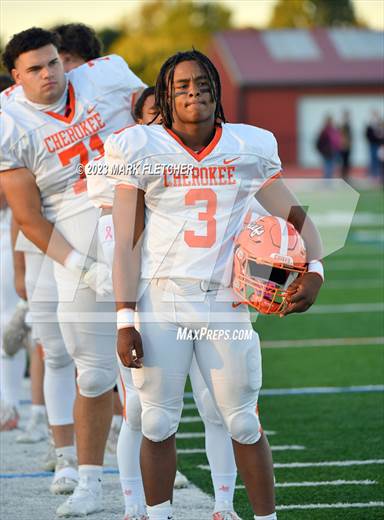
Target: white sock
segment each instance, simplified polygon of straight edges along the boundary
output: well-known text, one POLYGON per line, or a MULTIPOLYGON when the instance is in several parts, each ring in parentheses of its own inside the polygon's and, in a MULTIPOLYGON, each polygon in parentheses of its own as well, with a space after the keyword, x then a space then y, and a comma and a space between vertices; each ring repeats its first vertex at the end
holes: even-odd
POLYGON ((147 515, 148 513, 149 520, 172 520, 173 516, 172 515, 172 506, 170 502, 170 500, 169 500, 165 502, 164 503, 153 506, 147 506, 147 515))
POLYGON ((145 502, 143 485, 142 481, 139 457, 142 434, 140 430, 133 430, 123 421, 117 445, 117 457, 121 484, 126 508, 128 507, 137 506, 141 514, 141 509, 145 510, 145 502), (126 492, 128 487, 131 493, 126 492))
POLYGON ((55 449, 57 459, 63 458, 66 459, 76 459, 76 452, 75 447, 74 445, 71 445, 62 447, 55 449))
POLYGON ((204 420, 205 432, 205 444, 207 456, 210 465, 212 482, 213 483, 215 498, 215 507, 214 512, 229 510, 233 510, 233 501, 237 472, 234 456, 232 442, 228 433, 223 426, 206 420, 204 420))
POLYGON ((233 510, 233 499, 235 487, 236 479, 236 473, 234 474, 226 475, 222 475, 212 474, 211 476, 214 488, 215 501, 215 505, 214 512, 224 511, 229 510, 233 510))
POLYGON ((57 426, 73 424, 73 409, 76 392, 75 373, 75 368, 73 362, 63 367, 53 368, 46 360, 45 364, 44 381, 44 395, 49 424, 57 426))
POLYGON ((254 520, 277 520, 277 517, 275 512, 269 515, 261 516, 254 515, 254 520))
POLYGON ((111 424, 111 428, 115 429, 119 429, 121 427, 122 421, 122 416, 120 415, 113 415, 111 424))
POLYGON ((98 465, 79 465, 78 469, 79 473, 79 484, 83 486, 83 487, 94 488, 101 491, 102 473, 103 467, 98 465))
POLYGON ((125 514, 137 514, 144 515, 146 511, 145 501, 144 494, 143 485, 141 477, 135 479, 125 478, 120 478, 121 485, 124 499, 125 507, 125 514))
POLYGON ((32 404, 31 407, 31 415, 34 416, 41 415, 45 415, 46 413, 46 409, 45 405, 40 405, 32 404))

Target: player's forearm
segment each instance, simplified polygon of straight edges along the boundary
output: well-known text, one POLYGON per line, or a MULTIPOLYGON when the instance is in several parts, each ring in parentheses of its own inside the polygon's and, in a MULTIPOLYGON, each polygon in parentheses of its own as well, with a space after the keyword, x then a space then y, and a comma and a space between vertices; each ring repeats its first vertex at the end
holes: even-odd
POLYGON ((306 245, 308 261, 315 260, 319 260, 323 258, 323 249, 320 235, 316 227, 293 193, 289 190, 282 180, 278 179, 271 183, 266 187, 261 189, 256 195, 256 199, 260 202, 265 209, 273 215, 280 217, 291 222, 301 235, 306 245))
POLYGON ((11 237, 13 257, 13 262, 15 274, 21 276, 25 277, 25 262, 24 253, 20 251, 15 250, 17 238, 18 234, 19 234, 20 228, 14 217, 12 215, 11 226, 11 237))
POLYGON ((314 260, 321 260, 323 257, 323 248, 321 238, 319 232, 310 217, 307 215, 302 207, 294 207, 290 213, 288 219, 300 233, 306 245, 307 259, 308 262, 314 260))
POLYGON ((117 311, 124 308, 135 309, 141 269, 141 249, 144 232, 144 192, 135 188, 129 189, 121 187, 116 190, 113 208, 113 219, 115 238, 115 246, 113 266, 113 282, 116 305, 117 311))
POLYGON ((135 309, 137 300, 138 288, 140 279, 141 261, 141 248, 138 247, 133 250, 131 244, 125 244, 121 245, 115 245, 115 249, 113 265, 113 282, 116 305, 116 309, 119 310, 125 308, 135 309))
POLYGON ((20 228, 26 237, 42 251, 54 260, 62 264, 64 264, 67 257, 73 251, 72 247, 59 232, 55 229, 54 225, 41 215, 35 215, 35 216, 25 221, 20 221, 20 228))

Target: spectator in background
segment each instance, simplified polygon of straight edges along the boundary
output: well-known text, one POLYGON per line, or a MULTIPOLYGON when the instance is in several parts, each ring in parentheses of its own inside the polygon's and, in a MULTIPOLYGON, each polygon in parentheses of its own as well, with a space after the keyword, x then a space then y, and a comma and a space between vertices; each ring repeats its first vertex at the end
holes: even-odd
POLYGON ((316 144, 317 149, 322 157, 323 161, 323 170, 325 179, 329 179, 333 177, 334 170, 341 147, 341 137, 340 132, 334 124, 331 116, 326 116, 325 123, 317 139, 316 144))
POLYGON ((59 46, 58 50, 64 66, 65 71, 68 71, 102 55, 102 44, 94 30, 90 27, 81 23, 72 23, 57 26, 52 29, 59 37, 59 46))
POLYGON ((340 146, 341 172, 342 178, 347 181, 350 171, 350 159, 352 140, 352 134, 350 120, 349 112, 344 110, 342 122, 339 129, 341 141, 340 146))
POLYGON ((371 120, 366 129, 366 137, 368 142, 370 155, 370 161, 369 172, 372 177, 376 179, 380 178, 380 167, 379 150, 380 146, 383 142, 384 136, 384 127, 383 122, 379 116, 379 114, 377 111, 373 111, 371 120))

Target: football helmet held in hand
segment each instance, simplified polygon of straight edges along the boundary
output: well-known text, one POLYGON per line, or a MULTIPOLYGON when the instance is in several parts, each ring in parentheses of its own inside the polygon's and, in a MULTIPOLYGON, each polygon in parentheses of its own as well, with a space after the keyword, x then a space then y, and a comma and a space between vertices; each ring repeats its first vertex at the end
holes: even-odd
POLYGON ((271 216, 263 216, 254 221, 245 224, 236 241, 233 276, 233 289, 240 298, 241 303, 250 305, 263 314, 278 314, 284 309, 287 289, 296 277, 307 271, 305 243, 292 224, 279 217, 271 216))

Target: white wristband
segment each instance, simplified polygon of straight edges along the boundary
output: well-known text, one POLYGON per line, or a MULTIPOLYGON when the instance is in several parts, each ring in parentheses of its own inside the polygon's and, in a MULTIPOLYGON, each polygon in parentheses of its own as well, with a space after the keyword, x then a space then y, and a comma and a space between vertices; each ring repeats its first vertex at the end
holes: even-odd
POLYGON ((63 264, 66 268, 74 273, 78 273, 83 274, 87 272, 91 266, 95 261, 95 260, 82 254, 78 250, 72 249, 65 259, 63 264))
POLYGON ((117 330, 124 328, 134 327, 135 325, 135 311, 132 309, 128 308, 124 308, 117 311, 117 330))
POLYGON ((64 266, 68 269, 72 271, 77 271, 81 268, 79 267, 81 264, 83 259, 83 255, 76 250, 74 248, 67 256, 64 262, 64 266))
POLYGON ((308 263, 308 272, 315 273, 319 275, 323 280, 324 282, 324 270, 323 265, 320 261, 316 260, 315 260, 308 263))

